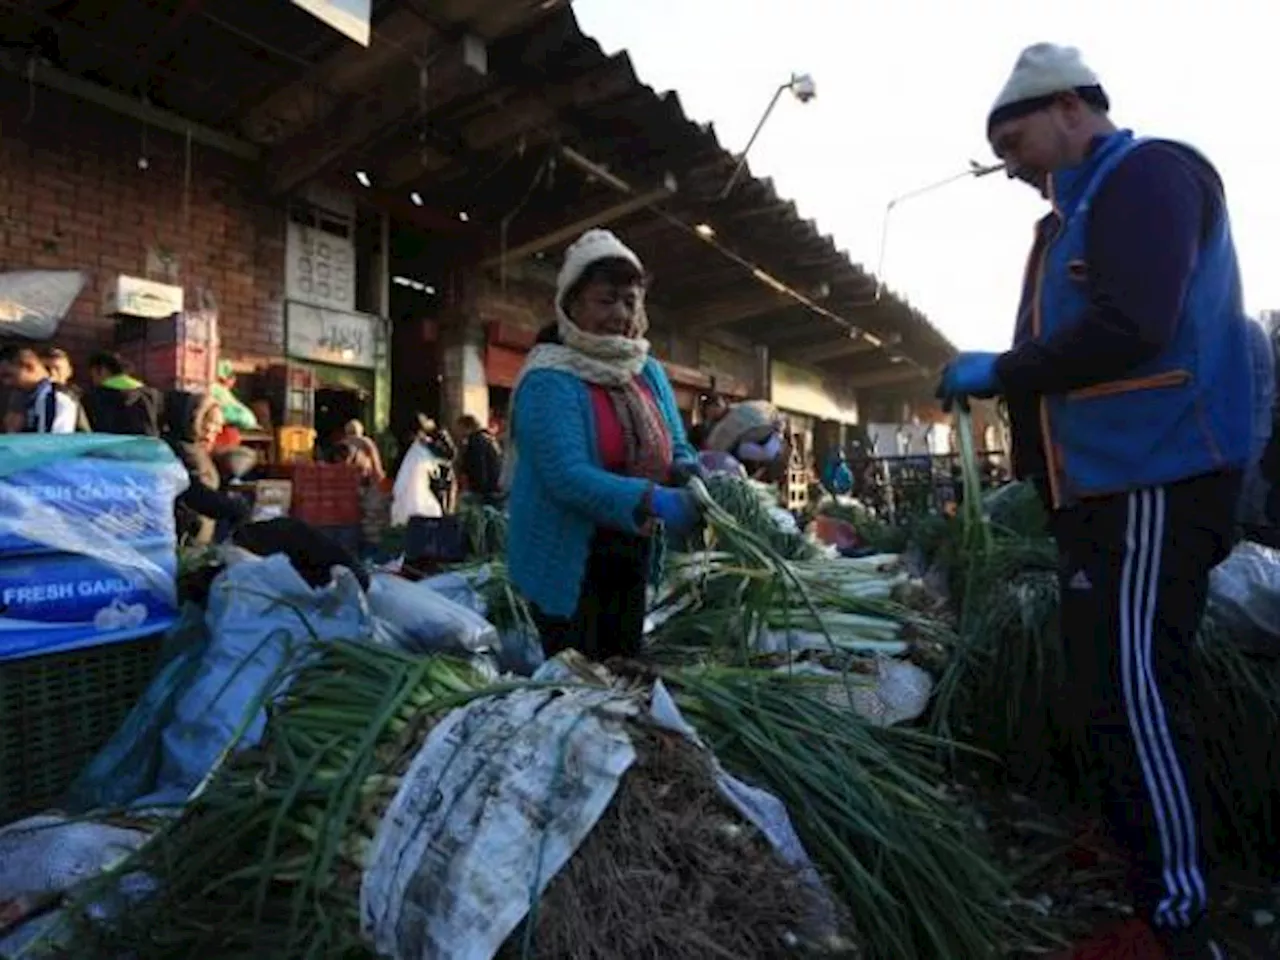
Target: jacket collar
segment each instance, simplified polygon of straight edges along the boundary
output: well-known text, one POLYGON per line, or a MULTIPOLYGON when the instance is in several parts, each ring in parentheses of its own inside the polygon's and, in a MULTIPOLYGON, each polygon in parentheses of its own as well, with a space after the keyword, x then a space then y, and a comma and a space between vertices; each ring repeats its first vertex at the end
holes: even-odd
POLYGON ((1055 211, 1063 216, 1068 216, 1075 210, 1099 166, 1110 155, 1133 141, 1133 132, 1126 129, 1093 138, 1087 157, 1077 165, 1054 172, 1049 178, 1049 195, 1055 211))

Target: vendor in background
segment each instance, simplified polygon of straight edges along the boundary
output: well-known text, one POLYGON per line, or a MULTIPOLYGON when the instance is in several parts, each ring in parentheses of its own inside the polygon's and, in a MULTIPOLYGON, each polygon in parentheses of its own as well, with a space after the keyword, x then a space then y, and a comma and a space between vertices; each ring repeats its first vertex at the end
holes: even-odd
POLYGON ((784 475, 790 450, 785 439, 785 424, 778 410, 767 401, 753 400, 732 405, 724 415, 720 416, 707 438, 704 448, 710 451, 729 454, 741 462, 751 477, 766 482, 776 482, 784 475))
POLYGON ((44 362, 32 347, 13 346, 0 351, 0 384, 15 394, 14 405, 6 418, 6 429, 10 432, 69 434, 87 429, 87 424, 79 403, 66 389, 54 383, 44 362))
POLYGON ((492 433, 482 427, 475 416, 464 415, 457 420, 457 432, 461 440, 461 450, 458 460, 459 481, 466 495, 476 498, 481 504, 497 506, 502 500, 501 483, 502 459, 497 441, 492 433))
POLYGON ((50 380, 57 386, 62 388, 74 398, 80 399, 80 389, 73 384, 74 368, 69 356, 65 350, 54 346, 49 346, 40 351, 40 357, 48 371, 50 380))
POLYGON ((162 394, 129 374, 125 363, 117 353, 101 352, 91 356, 88 362, 88 372, 92 386, 83 394, 82 403, 93 432, 154 437, 159 437, 163 402, 162 394))
POLYGON ((1237 520, 1247 536, 1256 536, 1261 529, 1268 526, 1267 507, 1269 496, 1269 485, 1263 470, 1263 459, 1272 436, 1276 396, 1276 364, 1270 336, 1260 322, 1249 319, 1250 355, 1253 372, 1253 424, 1249 463, 1244 472, 1237 520))
POLYGON ((843 450, 837 446, 829 454, 827 463, 822 472, 823 485, 833 496, 847 496, 851 494, 853 487, 853 474, 850 468, 843 450))
POLYGON ((233 528, 248 518, 250 510, 246 503, 221 491, 221 478, 210 452, 224 425, 222 409, 210 396, 182 391, 171 391, 165 396, 162 426, 163 437, 189 472, 189 487, 176 499, 175 508, 179 536, 195 544, 207 544, 213 541, 217 524, 221 521, 233 528))
POLYGON ((694 449, 688 444, 672 388, 659 362, 650 355, 645 307, 645 273, 639 257, 608 230, 589 230, 568 248, 558 279, 555 303, 556 322, 542 331, 515 383, 506 444, 505 486, 509 493, 508 567, 512 581, 530 605, 548 657, 572 647, 595 659, 636 655, 640 650, 657 524, 677 535, 689 533, 700 520, 695 496, 673 484, 697 469, 694 449))
POLYGON ((375 441, 366 435, 363 423, 356 418, 344 424, 344 436, 337 446, 340 460, 358 467, 364 480, 368 482, 381 482, 386 476, 382 461, 381 454, 375 441))
POLYGON ((452 437, 446 429, 438 425, 435 420, 420 413, 418 417, 419 424, 418 439, 434 454, 438 461, 438 465, 432 475, 431 482, 432 494, 439 503, 444 514, 451 513, 454 505, 456 482, 455 462, 457 458, 457 447, 452 437))
POLYGON ((715 392, 701 396, 700 401, 700 421, 689 431, 689 441, 696 450, 706 449, 707 440, 711 431, 720 420, 728 413, 730 406, 729 400, 719 393, 715 392))

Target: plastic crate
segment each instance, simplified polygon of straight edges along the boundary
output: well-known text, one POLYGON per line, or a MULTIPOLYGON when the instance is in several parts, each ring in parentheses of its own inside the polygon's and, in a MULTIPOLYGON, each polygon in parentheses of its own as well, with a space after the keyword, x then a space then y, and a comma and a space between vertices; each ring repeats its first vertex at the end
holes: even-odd
POLYGON ((216 377, 217 347, 211 344, 185 343, 162 345, 135 343, 120 348, 119 353, 137 376, 152 386, 162 389, 188 389, 193 385, 206 390, 216 377))
POLYGON ((25 659, 0 662, 0 825, 56 805, 84 766, 114 733, 151 682, 158 666, 163 637, 153 637, 25 659))
POLYGON ((150 346, 163 345, 199 344, 208 345, 218 342, 217 313, 197 311, 158 319, 123 317, 117 321, 115 336, 117 347, 141 344, 150 346))
POLYGON ((293 426, 278 427, 277 434, 277 449, 279 462, 288 463, 310 460, 314 452, 316 436, 316 432, 312 427, 293 426))

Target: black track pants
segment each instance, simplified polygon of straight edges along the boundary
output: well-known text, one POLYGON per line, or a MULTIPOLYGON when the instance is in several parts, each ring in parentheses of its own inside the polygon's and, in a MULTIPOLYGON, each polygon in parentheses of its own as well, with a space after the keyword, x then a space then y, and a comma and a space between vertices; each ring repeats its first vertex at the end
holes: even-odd
POLYGON ((1204 817, 1208 812, 1190 708, 1191 664, 1196 633, 1206 605, 1209 572, 1229 553, 1240 484, 1238 473, 1208 475, 1170 485, 1090 500, 1054 514, 1053 528, 1061 556, 1061 626, 1075 702, 1085 711, 1092 760, 1099 765, 1109 826, 1134 857, 1138 904, 1157 927, 1191 927, 1206 910, 1210 893, 1204 852, 1204 817))

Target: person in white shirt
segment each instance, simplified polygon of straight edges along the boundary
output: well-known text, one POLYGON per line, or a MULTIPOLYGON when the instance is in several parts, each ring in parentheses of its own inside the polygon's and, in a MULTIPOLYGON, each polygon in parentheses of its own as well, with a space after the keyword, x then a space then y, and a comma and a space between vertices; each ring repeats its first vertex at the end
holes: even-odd
POLYGON ((21 432, 36 433, 74 433, 79 429, 81 418, 79 405, 75 399, 52 381, 47 368, 34 349, 27 347, 11 347, 0 354, 0 384, 24 397, 20 409, 22 416, 21 432))

